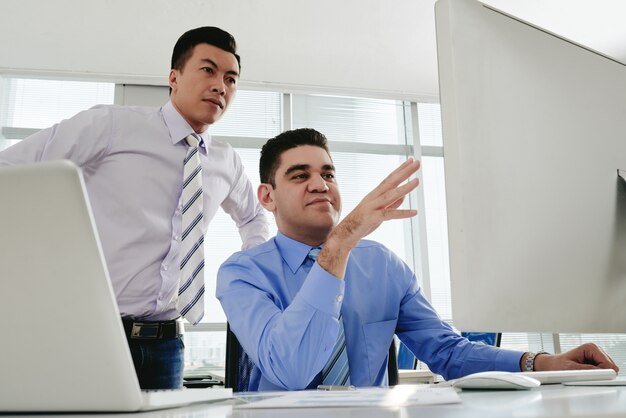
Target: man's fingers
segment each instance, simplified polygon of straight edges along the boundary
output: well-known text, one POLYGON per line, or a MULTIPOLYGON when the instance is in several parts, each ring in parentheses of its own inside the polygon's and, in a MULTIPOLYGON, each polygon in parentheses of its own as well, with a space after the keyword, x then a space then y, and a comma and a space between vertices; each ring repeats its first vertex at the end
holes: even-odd
POLYGON ((383 210, 382 217, 383 215, 384 220, 401 219, 409 218, 417 215, 417 210, 401 209, 392 209, 388 208, 383 210))
POLYGON ((376 202, 377 206, 385 208, 389 207, 400 199, 402 199, 407 195, 419 185, 419 179, 415 178, 402 185, 391 190, 385 192, 378 198, 376 202))
POLYGON ((596 365, 601 368, 608 368, 616 370, 614 371, 619 371, 619 367, 615 363, 611 357, 600 347, 594 344, 583 345, 583 353, 585 362, 590 362, 596 365))
POLYGON ((377 196, 397 187, 406 180, 420 168, 420 161, 410 158, 389 174, 373 191, 377 196))

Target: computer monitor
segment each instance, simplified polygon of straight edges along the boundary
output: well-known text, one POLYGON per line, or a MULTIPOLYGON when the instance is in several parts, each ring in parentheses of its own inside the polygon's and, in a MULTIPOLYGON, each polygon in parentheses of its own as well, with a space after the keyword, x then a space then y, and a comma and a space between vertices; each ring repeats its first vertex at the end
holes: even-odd
POLYGON ((449 237, 453 323, 462 331, 555 332, 626 332, 626 184, 618 172, 626 168, 626 65, 472 0, 439 0, 436 6, 437 38, 442 115, 449 237))

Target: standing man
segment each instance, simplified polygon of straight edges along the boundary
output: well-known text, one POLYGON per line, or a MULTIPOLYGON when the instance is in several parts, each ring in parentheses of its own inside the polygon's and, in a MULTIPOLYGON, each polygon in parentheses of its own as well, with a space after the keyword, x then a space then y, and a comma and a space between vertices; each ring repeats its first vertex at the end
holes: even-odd
POLYGON ((518 352, 472 343, 455 333, 449 325, 442 321, 423 295, 412 272, 396 255, 380 244, 363 239, 384 221, 415 216, 417 211, 399 209, 404 197, 418 186, 417 179, 404 182, 419 169, 419 161, 407 160, 360 202, 358 206, 339 223, 341 200, 334 167, 324 135, 312 129, 298 129, 285 132, 267 142, 261 152, 260 168, 261 184, 258 189, 259 202, 274 215, 279 231, 276 237, 252 249, 236 253, 223 264, 218 273, 217 294, 233 331, 255 365, 251 371, 248 390, 290 390, 314 388, 319 384, 350 384, 358 386, 379 386, 387 384, 387 353, 395 333, 417 357, 446 378, 454 378, 479 371, 498 370, 509 371, 590 368, 618 368, 597 345, 587 344, 560 355, 518 352))
POLYGON ((97 106, 41 131, 0 153, 0 166, 69 158, 82 169, 116 297, 139 380, 142 388, 181 388, 184 356, 182 316, 194 324, 201 320, 204 308, 203 242, 208 223, 220 206, 235 220, 245 249, 264 242, 268 235, 268 225, 239 157, 230 146, 211 139, 207 129, 224 115, 235 95, 240 73, 240 58, 236 53, 236 42, 230 34, 216 27, 201 27, 184 33, 174 46, 169 77, 170 101, 160 108, 97 106))

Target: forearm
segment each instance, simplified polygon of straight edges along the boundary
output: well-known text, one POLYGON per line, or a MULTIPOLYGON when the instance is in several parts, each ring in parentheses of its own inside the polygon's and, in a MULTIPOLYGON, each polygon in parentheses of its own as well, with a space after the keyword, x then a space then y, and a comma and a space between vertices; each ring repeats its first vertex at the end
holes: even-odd
POLYGON ((271 382, 288 390, 297 390, 304 389, 322 369, 328 359, 338 332, 338 323, 336 318, 299 303, 295 299, 293 304, 281 314, 274 316, 261 336, 257 353, 258 357, 258 365, 264 377, 271 382))
POLYGON ((341 303, 337 295, 343 295, 345 287, 343 283, 327 273, 319 265, 314 265, 299 292, 285 309, 279 301, 278 291, 274 289, 264 290, 266 280, 242 279, 243 275, 254 275, 262 278, 263 273, 259 271, 242 270, 241 265, 221 267, 219 275, 217 295, 226 313, 232 328, 244 349, 259 368, 265 379, 285 389, 303 389, 322 368, 329 357, 339 328, 338 319, 341 303))

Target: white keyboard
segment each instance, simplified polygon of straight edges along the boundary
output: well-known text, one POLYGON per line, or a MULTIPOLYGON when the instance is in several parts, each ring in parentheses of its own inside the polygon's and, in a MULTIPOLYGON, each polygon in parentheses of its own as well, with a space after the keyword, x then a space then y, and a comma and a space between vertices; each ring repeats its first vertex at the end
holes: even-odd
POLYGON ((611 369, 591 369, 587 370, 576 370, 554 371, 521 372, 521 374, 537 379, 543 384, 557 384, 571 382, 605 381, 614 380, 616 377, 616 372, 611 369))

